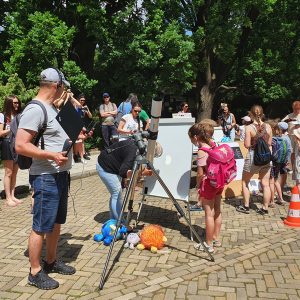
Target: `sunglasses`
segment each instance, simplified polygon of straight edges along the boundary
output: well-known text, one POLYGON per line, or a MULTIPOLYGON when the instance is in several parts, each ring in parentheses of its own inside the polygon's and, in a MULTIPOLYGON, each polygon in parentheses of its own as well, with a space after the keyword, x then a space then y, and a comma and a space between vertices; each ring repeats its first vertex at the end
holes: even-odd
POLYGON ((135 112, 139 113, 141 110, 132 110, 135 112))
POLYGON ((19 106, 19 102, 13 102, 13 104, 18 104, 19 106))
POLYGON ((186 108, 190 107, 186 105, 187 106, 183 106, 186 108))

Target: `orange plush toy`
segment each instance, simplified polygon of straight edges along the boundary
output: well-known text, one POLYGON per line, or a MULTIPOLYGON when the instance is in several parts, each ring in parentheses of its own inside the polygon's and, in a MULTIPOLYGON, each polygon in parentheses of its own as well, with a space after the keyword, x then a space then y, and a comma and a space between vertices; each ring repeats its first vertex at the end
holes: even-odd
POLYGON ((146 225, 140 234, 140 243, 137 247, 137 249, 141 250, 146 249, 150 250, 152 253, 156 253, 157 251, 158 250, 163 248, 164 244, 167 240, 165 236, 164 237, 164 232, 161 226, 157 225, 146 225))

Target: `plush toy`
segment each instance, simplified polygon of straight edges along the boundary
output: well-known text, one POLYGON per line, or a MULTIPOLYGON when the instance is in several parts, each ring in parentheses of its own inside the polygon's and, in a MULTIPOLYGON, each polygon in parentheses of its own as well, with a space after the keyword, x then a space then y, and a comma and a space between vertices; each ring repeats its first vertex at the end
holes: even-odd
POLYGON ((157 225, 149 225, 145 226, 140 235, 140 240, 141 240, 140 244, 136 247, 140 250, 147 249, 151 251, 152 253, 156 253, 158 249, 162 249, 164 245, 164 244, 167 240, 165 236, 164 237, 164 232, 161 226, 157 225))
POLYGON ((135 246, 139 243, 140 239, 139 235, 136 233, 130 233, 127 235, 126 242, 124 245, 125 249, 126 248, 134 249, 134 245, 135 246))
MULTIPOLYGON (((107 246, 111 244, 116 228, 117 220, 113 219, 111 219, 107 221, 102 225, 101 234, 95 234, 94 237, 94 241, 98 242, 103 241, 103 244, 107 246)), ((122 239, 127 232, 127 230, 126 226, 121 225, 121 226, 118 231, 118 233, 116 237, 116 239, 122 239)))

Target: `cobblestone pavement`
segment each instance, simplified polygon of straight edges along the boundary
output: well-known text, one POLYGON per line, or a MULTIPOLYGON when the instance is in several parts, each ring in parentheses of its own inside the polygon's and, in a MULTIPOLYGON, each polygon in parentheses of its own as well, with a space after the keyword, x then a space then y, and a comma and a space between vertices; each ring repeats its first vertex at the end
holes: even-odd
MULTIPOLYGON (((27 240, 31 225, 30 200, 28 194, 24 199, 24 203, 15 208, 8 208, 1 204, 0 217, 0 299, 158 299, 300 299, 300 249, 299 230, 284 226, 282 220, 287 214, 288 204, 284 207, 278 206, 270 210, 269 216, 259 216, 252 209, 249 215, 240 214, 235 211, 235 206, 240 200, 223 201, 223 222, 221 234, 222 247, 218 248, 214 256, 216 262, 209 262, 206 254, 195 250, 189 238, 189 228, 183 220, 178 220, 176 211, 170 200, 151 197, 147 198, 142 210, 139 225, 151 223, 156 223, 162 226, 168 239, 166 247, 156 254, 146 251, 124 249, 122 240, 116 242, 112 258, 119 256, 118 260, 112 259, 108 278, 102 291, 98 290, 99 281, 109 248, 93 241, 93 234, 99 232, 102 223, 108 219, 108 202, 109 194, 96 174, 92 176, 72 181, 70 204, 67 222, 63 227, 62 236, 59 245, 59 256, 77 268, 76 275, 66 276, 55 274, 50 274, 60 282, 60 288, 49 291, 39 290, 27 284, 29 265, 26 255, 27 240)), ((204 212, 191 212, 192 221, 198 231, 203 231, 204 223, 204 212)), ((133 211, 137 210, 141 192, 137 191, 133 211)), ((196 192, 192 189, 192 199, 196 192)))

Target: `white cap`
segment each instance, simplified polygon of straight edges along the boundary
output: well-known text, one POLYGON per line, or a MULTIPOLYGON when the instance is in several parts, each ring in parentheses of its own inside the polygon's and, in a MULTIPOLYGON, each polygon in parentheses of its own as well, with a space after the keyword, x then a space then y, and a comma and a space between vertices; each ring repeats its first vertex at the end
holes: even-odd
POLYGON ((246 122, 250 122, 251 120, 252 119, 248 116, 243 116, 245 117, 240 118, 246 122))
POLYGON ((60 70, 53 68, 48 68, 44 70, 43 70, 40 75, 40 81, 56 82, 64 84, 66 87, 70 87, 70 83, 66 80, 64 75, 60 70))

